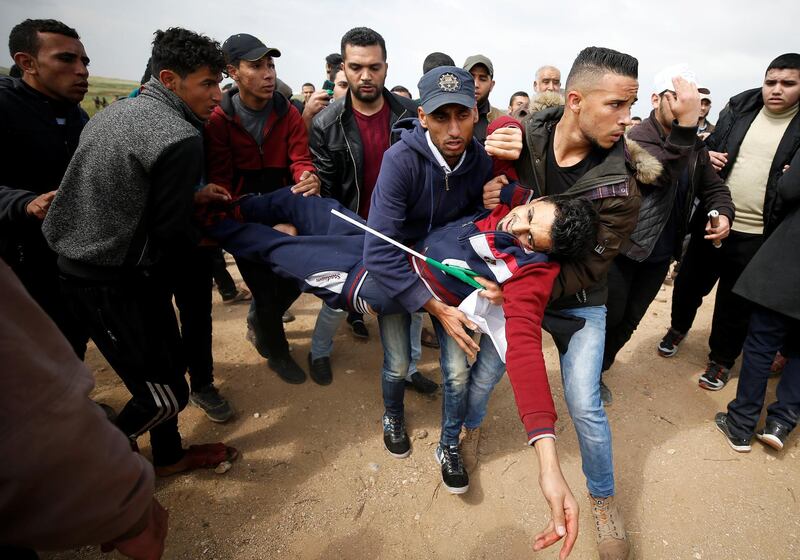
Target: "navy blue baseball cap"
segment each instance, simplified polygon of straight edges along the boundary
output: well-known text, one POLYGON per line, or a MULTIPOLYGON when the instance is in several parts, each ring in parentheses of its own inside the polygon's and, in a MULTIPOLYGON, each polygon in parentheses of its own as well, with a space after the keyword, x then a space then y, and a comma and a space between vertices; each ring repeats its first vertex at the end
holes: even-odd
POLYGON ((426 114, 430 114, 443 105, 452 104, 458 104, 471 109, 475 107, 475 97, 474 80, 471 74, 463 69, 453 66, 440 66, 430 70, 422 76, 418 84, 418 88, 420 92, 420 105, 426 114))
POLYGON ((251 35, 242 33, 230 36, 222 45, 222 49, 227 63, 234 64, 240 60, 255 61, 259 60, 265 56, 276 57, 280 57, 281 53, 278 49, 265 46, 263 42, 257 38, 251 35))

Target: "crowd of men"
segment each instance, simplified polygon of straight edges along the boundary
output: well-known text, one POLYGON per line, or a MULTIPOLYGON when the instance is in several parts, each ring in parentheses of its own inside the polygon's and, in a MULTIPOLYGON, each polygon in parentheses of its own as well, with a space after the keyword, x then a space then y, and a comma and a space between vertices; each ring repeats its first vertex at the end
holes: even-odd
MULTIPOLYGON (((798 235, 800 192, 800 53, 783 54, 767 65, 763 83, 730 99, 715 126, 709 122, 710 92, 684 64, 656 74, 650 91, 640 84, 636 57, 606 48, 588 47, 579 53, 563 84, 560 69, 545 64, 535 72, 532 92, 515 92, 505 112, 490 105, 495 69, 488 56, 473 54, 459 67, 448 54, 433 52, 424 61, 416 100, 405 86, 387 89, 387 47, 379 32, 359 26, 343 34, 340 52, 327 57, 324 88, 305 83, 297 100, 276 76, 281 51, 244 32, 219 42, 181 27, 155 33, 145 79, 129 99, 113 103, 90 120, 79 105, 88 91, 89 59, 76 30, 56 20, 26 20, 13 28, 8 42, 16 77, 0 78, 0 256, 3 385, 1 442, 13 451, 0 469, 2 483, 0 549, 4 558, 36 558, 31 549, 56 549, 99 543, 132 558, 161 558, 168 516, 154 496, 154 478, 234 462, 241 452, 221 442, 185 446, 178 428, 179 413, 190 401, 215 422, 228 422, 236 408, 214 387, 212 345, 212 280, 220 274, 220 247, 231 253, 252 297, 247 335, 270 369, 287 383, 333 382, 334 334, 346 318, 354 337, 370 337, 363 315, 376 314, 384 356, 381 375, 383 444, 392 456, 403 459, 413 451, 405 426, 404 391, 435 392, 439 385, 416 370, 422 343, 439 349, 442 377, 441 436, 434 452, 446 490, 462 495, 479 460, 478 444, 492 389, 507 371, 526 436, 538 456, 541 488, 553 518, 533 542, 536 551, 564 539, 561 556, 568 556, 577 536, 579 506, 561 472, 555 443, 555 409, 542 353, 542 328, 551 333, 558 346, 565 401, 578 439, 601 559, 628 558, 630 545, 618 504, 609 422, 604 409, 614 396, 604 381, 676 261, 681 262, 673 293, 671 323, 656 352, 674 357, 703 300, 717 284, 707 366, 698 379, 700 388, 719 391, 728 381, 735 361, 743 354, 736 397, 714 421, 733 450, 749 452, 752 437, 781 450, 800 413, 800 320, 798 235), (82 362, 90 338, 131 393, 122 411, 103 409, 88 398, 94 382, 82 362), (294 359, 284 331, 290 307, 302 291, 323 299, 304 365, 294 359), (758 429, 768 376, 784 369, 764 426, 758 429), (631 117, 631 107, 645 91, 654 110, 638 124, 631 117), (152 462, 138 453, 137 438, 149 432, 152 462), (223 73, 233 79, 234 86, 220 91, 223 73), (422 328, 424 312, 430 315, 434 333, 422 328)), ((230 285, 225 300, 248 301, 248 292, 230 285)))

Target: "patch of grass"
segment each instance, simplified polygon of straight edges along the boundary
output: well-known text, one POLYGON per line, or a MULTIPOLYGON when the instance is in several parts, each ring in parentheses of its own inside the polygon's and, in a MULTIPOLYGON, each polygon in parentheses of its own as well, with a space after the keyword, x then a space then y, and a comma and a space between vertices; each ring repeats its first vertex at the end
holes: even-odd
MULTIPOLYGON (((94 98, 98 96, 101 100, 104 96, 110 105, 119 96, 127 96, 134 88, 138 87, 138 83, 134 81, 116 79, 90 75, 89 82, 89 89, 80 106, 92 117, 99 110, 95 106, 94 98)), ((0 75, 8 75, 8 68, 4 67, 0 67, 0 75)))
POLYGON ((101 100, 104 96, 110 105, 119 96, 123 96, 127 97, 133 89, 139 86, 138 82, 89 75, 89 89, 84 99, 81 104, 82 108, 92 117, 98 110, 95 106, 94 99, 97 95, 101 100))

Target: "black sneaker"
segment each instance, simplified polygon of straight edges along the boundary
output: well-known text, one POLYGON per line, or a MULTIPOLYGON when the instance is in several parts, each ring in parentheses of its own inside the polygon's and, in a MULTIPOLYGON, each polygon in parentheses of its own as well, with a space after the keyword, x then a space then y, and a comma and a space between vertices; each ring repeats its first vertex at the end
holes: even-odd
POLYGON ((678 352, 678 346, 685 336, 685 333, 681 333, 676 330, 670 328, 657 346, 658 353, 663 357, 672 357, 678 352))
POLYGON ((786 426, 774 421, 768 421, 765 427, 754 435, 763 443, 779 451, 783 449, 787 437, 790 431, 786 426))
POLYGON ((323 357, 315 359, 312 359, 312 355, 309 351, 308 357, 309 369, 309 375, 313 381, 320 385, 329 385, 332 381, 332 371, 329 357, 323 357))
POLYGON ((601 377, 600 384, 600 395, 601 401, 603 406, 609 406, 613 400, 613 396, 611 391, 604 382, 601 377))
POLYGON ((435 458, 437 462, 441 467, 442 480, 445 487, 451 494, 462 494, 468 491, 469 487, 469 479, 468 474, 463 464, 458 445, 454 445, 444 446, 440 443, 435 450, 435 458))
POLYGON ((285 323, 289 323, 295 321, 296 318, 290 311, 286 311, 282 316, 282 322, 285 323))
POLYGON ((192 404, 203 410, 206 415, 211 421, 219 423, 224 423, 234 416, 234 411, 232 407, 226 399, 220 395, 216 387, 212 384, 190 393, 189 400, 192 404))
POLYGON ((355 318, 351 321, 349 316, 348 319, 348 323, 350 324, 353 335, 357 338, 365 339, 369 339, 369 332, 362 318, 360 316, 355 318))
POLYGON ((730 376, 730 369, 723 366, 713 361, 709 361, 706 369, 699 379, 699 386, 707 390, 716 391, 722 389, 728 381, 730 376))
POLYGON ((397 458, 404 458, 409 456, 411 452, 410 441, 405 429, 404 420, 403 416, 390 416, 384 413, 383 420, 383 438, 384 444, 388 452, 393 456, 397 458))
POLYGON ((279 377, 288 383, 295 384, 300 384, 306 381, 306 374, 290 355, 280 358, 269 358, 267 362, 268 366, 279 375, 279 377))
POLYGON ((728 417, 726 413, 721 412, 716 414, 715 419, 715 423, 718 430, 725 435, 728 444, 737 452, 751 452, 751 442, 749 439, 739 438, 732 435, 730 431, 730 427, 728 423, 728 417))
POLYGON ((424 376, 420 372, 416 372, 411 375, 411 380, 409 381, 406 377, 405 384, 406 387, 410 387, 422 394, 430 394, 435 392, 439 387, 439 385, 430 379, 424 376))

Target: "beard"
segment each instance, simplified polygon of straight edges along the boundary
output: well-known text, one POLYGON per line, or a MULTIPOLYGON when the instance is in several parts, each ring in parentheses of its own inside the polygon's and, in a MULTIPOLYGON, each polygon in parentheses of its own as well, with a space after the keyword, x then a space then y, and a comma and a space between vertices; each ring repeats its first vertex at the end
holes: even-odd
POLYGON ((383 95, 383 87, 376 84, 371 84, 375 89, 374 93, 369 94, 365 94, 361 92, 360 88, 351 86, 350 90, 356 99, 362 102, 368 103, 374 101, 383 95))
POLYGON ((488 101, 489 96, 491 92, 490 91, 481 97, 476 99, 476 104, 477 106, 481 106, 483 104, 488 101))
POLYGON ((585 133, 584 136, 591 146, 592 150, 600 150, 609 149, 603 147, 599 142, 595 136, 585 133))

